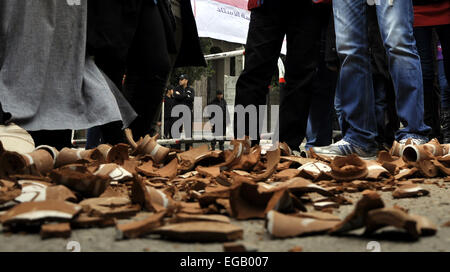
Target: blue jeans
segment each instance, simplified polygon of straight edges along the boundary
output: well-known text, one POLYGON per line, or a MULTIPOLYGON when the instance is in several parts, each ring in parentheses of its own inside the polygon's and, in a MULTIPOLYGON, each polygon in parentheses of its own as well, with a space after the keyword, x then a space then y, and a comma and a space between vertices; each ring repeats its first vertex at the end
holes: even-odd
MULTIPOLYGON (((367 21, 366 13, 368 8, 367 0, 341 0, 332 2, 335 16, 335 22, 337 49, 342 64, 336 92, 340 102, 342 117, 348 128, 343 128, 344 139, 354 145, 364 149, 372 149, 376 148, 375 138, 377 134, 377 124, 375 110, 375 99, 374 95, 368 42, 367 21)), ((413 8, 411 0, 394 1, 394 5, 389 5, 389 1, 383 0, 376 7, 378 21, 382 38, 389 60, 389 68, 392 78, 396 95, 396 107, 399 118, 405 127, 396 133, 397 140, 413 137, 425 139, 430 129, 424 123, 423 86, 420 62, 413 33, 413 8)))

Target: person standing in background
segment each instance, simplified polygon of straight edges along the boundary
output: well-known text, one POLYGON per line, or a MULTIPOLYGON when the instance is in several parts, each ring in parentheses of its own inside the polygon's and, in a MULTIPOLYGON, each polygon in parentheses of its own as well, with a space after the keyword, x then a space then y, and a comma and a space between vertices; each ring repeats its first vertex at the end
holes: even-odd
MULTIPOLYGON (((376 142, 377 132, 377 123, 375 111, 375 101, 370 59, 367 23, 367 14, 369 6, 367 0, 341 0, 333 2, 337 49, 341 61, 341 65, 336 94, 339 98, 344 121, 347 126, 343 131, 343 140, 326 147, 313 148, 316 153, 337 156, 342 156, 354 154, 367 158, 374 158, 378 151, 376 142)), ((412 0, 397 0, 392 3, 388 1, 380 1, 375 5, 377 17, 383 43, 389 59, 389 70, 393 81, 396 98, 397 115, 405 127, 396 131, 396 140, 404 144, 409 138, 416 144, 422 144, 427 142, 430 129, 424 122, 423 105, 423 84, 421 74, 420 58, 416 48, 416 44, 413 34, 413 22, 414 18, 412 0)))
MULTIPOLYGON (((220 129, 217 125, 213 125, 212 129, 213 137, 222 137, 224 138, 222 140, 218 140, 219 144, 219 149, 223 151, 224 149, 224 144, 226 135, 226 131, 228 124, 229 126, 230 119, 229 114, 227 108, 227 104, 224 98, 223 92, 219 90, 216 93, 216 98, 208 104, 211 105, 216 105, 221 108, 222 116, 222 128, 220 129)), ((217 140, 214 138, 214 139, 211 143, 212 150, 215 150, 215 148, 217 140)), ((211 116, 211 119, 215 117, 211 116)))
POLYGON ((450 143, 450 133, 446 133, 450 131, 450 108, 449 113, 445 110, 450 104, 450 86, 448 82, 447 77, 445 73, 444 60, 440 43, 439 42, 437 49, 437 57, 438 75, 438 79, 441 92, 441 122, 443 137, 443 143, 450 143))
POLYGON ((306 135, 307 141, 305 148, 307 150, 312 147, 317 146, 326 146, 332 144, 333 133, 334 101, 337 76, 337 66, 338 58, 336 52, 336 47, 334 25, 332 10, 331 5, 325 4, 316 6, 322 10, 320 13, 321 36, 321 40, 319 45, 320 49, 320 60, 316 75, 314 79, 313 88, 306 135))
MULTIPOLYGON (((435 53, 437 45, 433 37, 433 31, 435 31, 441 44, 443 57, 444 68, 447 79, 450 79, 450 0, 437 0, 433 1, 421 0, 413 0, 415 13, 414 28, 414 35, 417 42, 417 46, 421 61, 422 71, 422 76, 424 84, 424 92, 425 122, 433 128, 430 137, 439 137, 440 135, 439 97, 439 93, 435 87, 436 84, 435 53)), ((442 105, 442 123, 443 143, 450 143, 450 102, 444 94, 442 105)))
MULTIPOLYGON (((285 75, 286 85, 282 88, 280 96, 281 102, 279 113, 279 134, 281 142, 286 142, 292 150, 300 151, 300 145, 305 136, 315 75, 319 65, 321 27, 320 22, 319 10, 312 1, 268 0, 263 1, 257 0, 249 0, 248 7, 251 12, 251 16, 247 40, 245 47, 245 67, 236 84, 236 92, 235 105, 244 107, 265 105, 270 83, 275 72, 285 36, 287 40, 286 73, 285 75)), ((245 128, 244 135, 238 135, 237 115, 235 114, 234 122, 235 138, 242 139, 246 136, 251 136, 252 144, 256 144, 259 139, 260 124, 256 122, 257 132, 256 138, 250 130, 251 124, 256 120, 251 120, 247 114, 243 121, 245 128)))
POLYGON ((104 76, 86 51, 88 4, 87 0, 73 1, 49 0, 32 1, 22 0, 2 0, 0 4, 0 100, 3 111, 9 115, 6 122, 13 122, 29 131, 37 145, 50 145, 60 149, 71 145, 71 130, 84 129, 113 122, 118 122, 128 125, 136 115, 117 89, 108 78, 104 76))
MULTIPOLYGON (((138 116, 130 126, 134 137, 138 139, 150 133, 160 115, 162 100, 169 75, 173 67, 196 66, 206 66, 199 39, 190 1, 179 0, 179 13, 176 17, 172 10, 171 1, 167 0, 89 0, 88 25, 88 47, 94 56, 97 64, 112 80, 137 112, 138 116), (126 77, 122 85, 122 80, 125 73, 126 77)), ((111 144, 124 141, 124 136, 121 124, 114 123, 102 127, 104 141, 111 144)))
MULTIPOLYGON (((190 111, 190 128, 183 127, 185 134, 185 138, 193 138, 193 105, 195 94, 195 90, 189 86, 189 78, 187 74, 182 74, 179 78, 179 84, 174 90, 174 94, 173 96, 176 102, 176 105, 184 105, 188 107, 190 111)), ((189 150, 190 147, 192 147, 192 144, 186 144, 186 150, 189 150)))
POLYGON ((164 137, 169 139, 172 138, 171 134, 171 130, 174 119, 171 115, 172 110, 175 104, 175 100, 173 96, 174 92, 174 90, 173 86, 169 85, 167 88, 166 94, 164 98, 164 137))

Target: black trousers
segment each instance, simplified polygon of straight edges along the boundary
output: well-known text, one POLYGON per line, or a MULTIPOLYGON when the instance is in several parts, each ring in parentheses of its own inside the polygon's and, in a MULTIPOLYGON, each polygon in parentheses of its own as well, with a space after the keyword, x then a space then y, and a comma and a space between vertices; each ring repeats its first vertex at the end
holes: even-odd
MULTIPOLYGON (((317 68, 320 49, 320 27, 317 12, 310 1, 281 1, 266 1, 263 7, 252 10, 250 24, 246 46, 245 67, 237 82, 235 104, 244 106, 253 105, 266 105, 266 96, 268 92, 268 88, 276 71, 277 64, 285 34, 287 38, 286 74, 285 72, 286 85, 281 92, 281 101, 279 117, 279 125, 280 141, 285 142, 292 148, 297 150, 305 135, 310 103, 312 84, 317 68)), ((241 139, 244 135, 237 135, 237 120, 235 116, 235 137, 241 139)), ((246 135, 250 137, 249 128, 250 120, 246 119, 246 135)))
POLYGON ((424 88, 424 119, 426 124, 432 127, 430 138, 439 137, 440 135, 440 116, 439 112, 440 106, 440 95, 436 80, 436 58, 435 53, 437 44, 433 37, 433 30, 435 30, 442 47, 444 58, 444 66, 447 79, 450 79, 450 25, 443 25, 439 26, 419 27, 414 28, 414 34, 416 39, 417 47, 421 60, 422 73, 424 88))
MULTIPOLYGON (((164 6, 161 3, 156 6, 149 1, 142 1, 139 16, 139 22, 126 58, 125 62, 120 58, 107 50, 96 52, 95 56, 97 64, 111 79, 122 91, 125 97, 134 109, 138 115, 130 126, 136 140, 150 133, 152 125, 156 120, 159 114, 163 96, 164 89, 171 69, 169 50, 167 44, 166 28, 163 21, 164 6), (122 86, 123 75, 127 74, 124 83, 122 86)), ((120 121, 102 126, 102 132, 105 142, 112 144, 123 141, 123 135, 120 121)))
MULTIPOLYGON (((225 137, 226 135, 227 124, 225 119, 224 121, 223 119, 222 133, 219 133, 218 129, 216 132, 216 126, 215 124, 212 128, 212 132, 214 137, 225 137)), ((223 150, 224 148, 224 146, 225 140, 219 140, 213 139, 211 142, 211 146, 214 151, 217 141, 219 144, 219 149, 223 150)))

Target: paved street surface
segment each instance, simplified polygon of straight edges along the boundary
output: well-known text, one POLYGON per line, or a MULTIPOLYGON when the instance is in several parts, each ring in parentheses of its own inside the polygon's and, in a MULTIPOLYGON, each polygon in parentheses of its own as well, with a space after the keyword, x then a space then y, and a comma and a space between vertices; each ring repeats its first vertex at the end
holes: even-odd
MULTIPOLYGON (((385 228, 383 234, 379 232, 373 236, 368 238, 359 236, 363 230, 354 231, 351 235, 344 237, 334 237, 323 235, 285 239, 273 239, 266 233, 263 220, 234 221, 232 222, 244 228, 244 238, 241 242, 249 248, 255 248, 260 252, 285 252, 296 246, 302 247, 304 252, 312 251, 329 252, 337 251, 366 252, 368 242, 377 240, 383 252, 398 251, 430 251, 437 252, 441 251, 450 252, 450 227, 441 227, 445 223, 450 221, 450 182, 444 183, 441 180, 441 184, 445 184, 446 188, 440 188, 435 185, 422 185, 430 191, 430 195, 424 197, 396 200, 392 198, 391 192, 380 192, 387 207, 391 207, 395 204, 409 209, 413 213, 425 216, 439 226, 436 236, 429 237, 423 237, 418 241, 410 242, 402 233, 390 228, 385 228)), ((67 239, 55 239, 41 240, 39 234, 14 234, 4 233, 0 226, 0 251, 19 251, 23 252, 32 251, 67 251, 66 246, 69 241, 78 241, 82 251, 106 251, 110 252, 127 251, 142 252, 146 251, 155 252, 191 251, 200 252, 208 251, 217 252, 223 251, 222 243, 211 243, 207 244, 171 242, 150 236, 139 239, 120 241, 115 241, 115 228, 77 230, 73 230, 71 238, 67 239)), ((344 218, 353 208, 352 204, 347 206, 341 206, 339 210, 335 210, 334 214, 344 218)), ((355 202, 361 197, 360 193, 351 194, 347 193, 343 195, 355 202)))

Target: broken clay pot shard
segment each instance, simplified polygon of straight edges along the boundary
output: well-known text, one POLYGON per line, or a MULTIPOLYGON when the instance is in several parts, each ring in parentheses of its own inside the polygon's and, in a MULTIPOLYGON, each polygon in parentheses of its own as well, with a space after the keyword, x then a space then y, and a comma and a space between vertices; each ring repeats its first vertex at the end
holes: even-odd
POLYGON ((425 149, 427 149, 432 155, 437 156, 443 156, 444 154, 444 148, 435 137, 434 139, 423 145, 425 149))
POLYGON ((54 165, 54 160, 52 156, 49 151, 43 149, 39 149, 27 154, 21 154, 14 152, 4 152, 0 159, 0 168, 2 175, 9 176, 16 174, 34 174, 38 175, 45 174, 49 172, 53 169, 54 165))
POLYGON ((88 161, 92 161, 96 160, 100 161, 104 161, 103 156, 103 154, 97 149, 88 150, 80 149, 63 148, 59 153, 56 158, 55 165, 56 168, 58 168, 65 165, 73 164, 79 161, 83 160, 88 161))
POLYGON ((71 235, 71 228, 69 223, 59 223, 57 224, 45 224, 41 226, 41 229, 40 234, 42 239, 53 238, 69 238, 71 235))
POLYGON ((113 218, 107 218, 92 216, 90 216, 86 213, 81 213, 72 221, 71 225, 75 228, 90 228, 94 227, 97 228, 101 228, 113 226, 115 225, 115 219, 113 218))
POLYGON ((428 146, 422 145, 409 145, 404 148, 403 153, 403 159, 408 162, 418 162, 424 160, 431 160, 435 158, 433 154, 431 153, 429 148, 426 147, 428 146))
POLYGON ((68 202, 60 201, 48 200, 50 201, 34 202, 28 202, 22 203, 16 206, 9 210, 2 216, 0 221, 5 225, 18 224, 31 224, 46 221, 44 220, 63 221, 69 221, 77 214, 81 211, 81 206, 73 204, 68 202))
POLYGON ((429 191, 416 184, 408 184, 400 187, 395 190, 392 194, 394 198, 403 198, 416 197, 425 196, 429 194, 429 191))
POLYGON ((22 186, 22 190, 21 194, 14 199, 17 203, 29 202, 33 202, 51 200, 55 200, 75 202, 77 201, 77 198, 73 192, 63 185, 59 185, 55 186, 44 182, 29 180, 20 180, 18 183, 22 186))
POLYGON ((118 224, 116 227, 116 239, 119 240, 126 238, 131 239, 140 237, 148 234, 154 229, 163 225, 163 219, 165 215, 165 212, 161 212, 156 214, 151 215, 143 220, 132 222, 125 224, 118 224))
POLYGON ((237 226, 230 224, 215 222, 185 222, 187 223, 182 223, 167 225, 156 229, 151 233, 159 234, 168 239, 189 242, 219 242, 234 241, 243 238, 243 229, 237 226))
POLYGON ((21 195, 21 191, 22 191, 21 187, 19 183, 6 180, 0 180, 0 205, 8 202, 13 200, 17 197, 21 195))
POLYGON ((399 229, 403 229, 413 237, 411 238, 417 239, 420 235, 420 230, 417 226, 417 221, 402 210, 394 208, 382 208, 380 209, 376 209, 369 211, 367 216, 366 225, 365 235, 369 235, 384 227, 389 226, 395 227, 399 229))
POLYGON ((436 234, 437 232, 437 226, 427 218, 419 215, 411 214, 409 216, 414 219, 417 223, 417 229, 421 236, 431 236, 436 234))
POLYGON ((106 197, 104 198, 92 198, 86 199, 79 203, 83 208, 83 211, 90 216, 108 218, 112 217, 119 218, 128 218, 134 215, 141 210, 140 205, 132 205, 131 200, 126 197, 106 197))
POLYGON ((300 170, 299 176, 301 176, 305 178, 309 178, 314 180, 325 179, 332 179, 331 174, 332 170, 330 166, 327 164, 323 162, 311 162, 303 164, 300 168, 299 166, 298 170, 300 170))
POLYGON ((333 215, 329 213, 319 212, 301 212, 299 213, 294 215, 294 216, 302 218, 310 218, 319 220, 332 221, 341 221, 341 219, 337 216, 333 215))
POLYGON ((339 234, 343 233, 364 227, 369 211, 376 209, 383 208, 384 204, 379 194, 373 191, 367 190, 363 192, 363 196, 357 203, 354 209, 341 223, 337 225, 332 229, 330 231, 331 234, 339 234))
POLYGON ((378 163, 371 161, 369 161, 367 162, 368 174, 366 178, 372 180, 379 180, 383 178, 387 178, 391 176, 390 172, 378 163))
POLYGON ((237 163, 232 165, 230 169, 231 170, 241 170, 248 171, 252 169, 260 160, 261 156, 261 147, 259 146, 255 146, 248 151, 250 152, 245 152, 240 156, 238 161, 237 163))
POLYGON ((197 147, 187 151, 177 154, 177 156, 179 163, 178 169, 183 172, 189 171, 193 170, 196 166, 198 164, 203 160, 210 158, 217 158, 221 157, 219 152, 209 150, 209 145, 203 145, 198 147, 197 147))
POLYGON ((170 197, 160 190, 154 188, 145 184, 145 182, 138 176, 136 176, 132 186, 132 199, 134 203, 137 203, 144 207, 147 210, 153 212, 158 212, 162 211, 166 209, 170 209, 174 204, 173 200, 170 197))
POLYGON ((264 184, 257 184, 251 181, 242 180, 233 185, 230 191, 230 204, 233 217, 239 220, 254 218, 265 218, 266 213, 270 210, 274 209, 280 211, 288 211, 293 210, 294 204, 290 195, 286 188, 282 188, 272 191, 261 189, 264 184))
POLYGON ((50 173, 50 177, 52 181, 66 186, 71 189, 81 193, 89 197, 96 197, 102 194, 106 189, 109 185, 111 180, 109 176, 103 176, 95 175, 82 168, 78 169, 76 168, 67 167, 54 170, 50 173))
POLYGON ((126 144, 121 143, 112 147, 109 151, 106 157, 106 161, 109 163, 115 163, 119 165, 123 165, 125 161, 129 159, 129 151, 128 153, 129 146, 126 144))
POLYGON ((334 196, 334 194, 326 189, 301 177, 296 177, 280 184, 279 187, 284 188, 288 188, 290 192, 291 192, 296 195, 302 195, 302 194, 314 192, 324 196, 330 196, 330 197, 334 196))
POLYGON ((222 215, 214 215, 216 214, 208 215, 189 214, 183 213, 179 213, 175 215, 176 216, 172 219, 172 223, 190 222, 195 221, 209 221, 227 223, 231 223, 229 217, 222 215))
POLYGON ((242 244, 234 243, 235 242, 231 242, 229 243, 225 243, 223 244, 223 248, 224 252, 247 252, 247 251, 246 247, 242 244))
POLYGON ((225 158, 225 162, 222 163, 215 166, 222 167, 226 170, 230 167, 240 162, 240 158, 246 151, 250 149, 251 143, 248 139, 244 139, 246 140, 232 140, 230 144, 230 145, 234 147, 232 151, 228 151, 228 150, 224 152, 225 158))
POLYGON ((264 181, 271 177, 275 172, 276 168, 280 161, 280 152, 281 154, 279 147, 275 150, 271 151, 267 151, 267 156, 266 154, 267 162, 267 166, 265 172, 261 174, 255 175, 252 176, 252 178, 255 182, 259 182, 264 181))
POLYGON ((356 155, 354 154, 344 157, 335 157, 331 164, 332 172, 331 174, 333 178, 339 181, 346 181, 365 178, 368 174, 368 169, 366 163, 356 155))
POLYGON ((153 160, 157 163, 161 163, 165 161, 170 151, 170 149, 160 145, 156 142, 159 135, 155 135, 153 138, 148 135, 142 138, 137 142, 134 141, 131 129, 125 129, 125 134, 128 141, 131 146, 135 149, 133 153, 135 155, 150 155, 153 160))
POLYGON ((402 157, 403 153, 403 149, 404 149, 406 145, 400 143, 396 141, 394 141, 389 153, 393 156, 402 157))
POLYGON ((292 216, 282 214, 275 211, 271 211, 267 213, 266 220, 266 227, 268 231, 273 237, 282 238, 301 236, 323 233, 328 231, 337 225, 339 221, 322 220, 310 218, 303 218, 292 216))
POLYGON ((115 163, 111 163, 107 164, 104 164, 100 165, 98 169, 93 174, 97 176, 107 176, 111 178, 111 180, 116 181, 125 181, 130 179, 133 178, 133 175, 122 167, 115 163))

